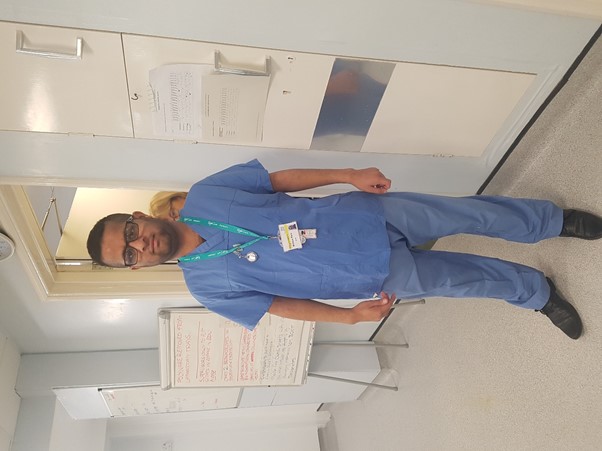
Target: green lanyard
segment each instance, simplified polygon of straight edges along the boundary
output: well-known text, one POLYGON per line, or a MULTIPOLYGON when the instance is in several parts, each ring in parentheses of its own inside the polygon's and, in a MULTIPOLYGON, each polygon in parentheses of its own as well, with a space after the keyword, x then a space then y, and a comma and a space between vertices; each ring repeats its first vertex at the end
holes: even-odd
POLYGON ((240 227, 235 226, 225 223, 193 217, 184 216, 179 218, 180 222, 192 224, 198 224, 219 229, 224 231, 238 234, 246 236, 255 237, 255 239, 241 245, 234 246, 232 249, 219 250, 187 255, 179 258, 178 260, 182 262, 190 262, 204 260, 224 256, 233 252, 237 252, 259 241, 272 238, 271 236, 261 235, 240 227))

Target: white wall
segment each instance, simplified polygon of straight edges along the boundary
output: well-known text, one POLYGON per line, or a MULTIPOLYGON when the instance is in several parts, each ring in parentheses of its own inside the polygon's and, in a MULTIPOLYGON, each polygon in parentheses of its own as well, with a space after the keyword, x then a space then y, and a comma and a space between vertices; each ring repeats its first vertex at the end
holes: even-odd
POLYGON ((158 383, 160 375, 158 349, 143 349, 127 351, 28 354, 24 353, 17 383, 17 391, 22 397, 45 396, 52 395, 52 388, 66 387, 109 386, 158 383))
POLYGON ((107 431, 108 451, 164 451, 163 445, 171 442, 174 451, 195 451, 202 449, 219 451, 232 450, 261 451, 286 449, 292 451, 320 451, 317 430, 329 420, 329 414, 325 412, 316 412, 316 404, 302 406, 284 406, 267 409, 242 409, 235 411, 219 411, 164 415, 153 415, 144 417, 118 418, 109 420, 107 431))
POLYGON ((21 399, 15 391, 15 387, 20 361, 20 352, 14 343, 0 330, 0 451, 8 451, 14 435, 21 399))
POLYGON ((50 442, 54 417, 56 400, 55 396, 44 396, 46 397, 25 398, 22 400, 14 440, 11 451, 48 451, 48 446, 50 442))
POLYGON ((107 420, 87 420, 77 421, 72 419, 53 395, 27 398, 23 400, 17 428, 15 432, 15 438, 11 451, 104 451, 105 447, 106 430, 107 420))
POLYGON ((183 451, 196 451, 202 448, 217 451, 227 451, 241 449, 248 451, 260 451, 285 449, 289 451, 320 451, 316 426, 275 428, 268 423, 253 429, 249 428, 241 430, 236 425, 228 428, 205 430, 176 434, 169 433, 161 434, 156 432, 137 436, 115 438, 111 440, 108 451, 162 451, 171 448, 164 448, 171 442, 174 450, 183 451))
POLYGON ((88 420, 72 420, 53 395, 26 398, 23 402, 12 451, 164 451, 170 448, 161 448, 165 443, 172 442, 174 451, 195 451, 199 449, 224 450, 244 449, 250 451, 279 450, 285 444, 285 448, 294 451, 319 451, 318 428, 326 424, 331 416, 325 412, 315 412, 319 404, 194 412, 149 415, 137 417, 88 420))
POLYGON ((72 419, 65 410, 60 402, 55 402, 53 425, 49 442, 48 451, 105 451, 105 446, 106 436, 107 420, 102 419, 98 420, 89 420, 81 421, 72 419))

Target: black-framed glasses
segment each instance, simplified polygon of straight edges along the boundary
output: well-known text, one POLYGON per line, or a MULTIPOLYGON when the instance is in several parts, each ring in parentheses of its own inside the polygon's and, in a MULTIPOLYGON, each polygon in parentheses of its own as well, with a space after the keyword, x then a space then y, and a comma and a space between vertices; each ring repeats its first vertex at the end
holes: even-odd
POLYGON ((128 245, 130 242, 135 241, 138 237, 139 229, 138 224, 134 222, 133 216, 130 216, 126 221, 124 231, 124 236, 126 247, 123 254, 124 262, 124 266, 129 267, 136 265, 138 260, 138 251, 134 248, 128 245))

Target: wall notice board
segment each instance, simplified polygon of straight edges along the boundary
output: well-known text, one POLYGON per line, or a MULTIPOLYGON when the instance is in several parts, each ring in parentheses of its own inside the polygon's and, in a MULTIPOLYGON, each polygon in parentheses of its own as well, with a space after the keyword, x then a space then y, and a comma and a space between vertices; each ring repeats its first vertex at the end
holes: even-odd
POLYGON ((315 326, 314 322, 287 319, 266 314, 252 332, 241 326, 203 308, 187 308, 183 309, 162 309, 158 311, 159 324, 161 371, 161 387, 165 389, 193 387, 291 386, 304 384, 306 379, 315 326))

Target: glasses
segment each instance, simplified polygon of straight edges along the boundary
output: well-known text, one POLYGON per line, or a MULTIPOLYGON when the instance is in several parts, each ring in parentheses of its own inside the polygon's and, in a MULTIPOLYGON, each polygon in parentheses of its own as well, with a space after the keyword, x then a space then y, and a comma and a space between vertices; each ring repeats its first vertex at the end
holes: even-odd
POLYGON ((130 216, 126 221, 124 231, 124 236, 126 247, 123 255, 124 259, 124 263, 126 267, 130 267, 136 265, 138 260, 138 251, 134 248, 128 245, 130 242, 135 241, 138 237, 139 229, 138 224, 134 222, 133 216, 130 216))

